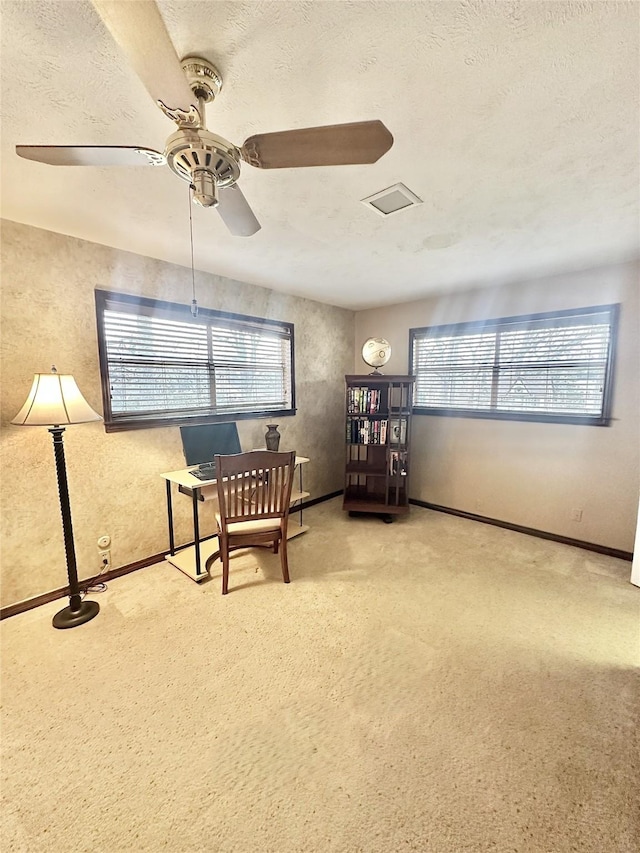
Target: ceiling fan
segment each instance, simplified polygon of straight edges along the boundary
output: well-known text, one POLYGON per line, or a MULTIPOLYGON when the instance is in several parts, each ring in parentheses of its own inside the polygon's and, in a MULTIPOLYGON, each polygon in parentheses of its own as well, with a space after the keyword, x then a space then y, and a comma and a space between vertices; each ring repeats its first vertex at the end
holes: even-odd
POLYGON ((221 91, 222 77, 213 64, 194 55, 179 60, 154 0, 91 0, 94 7, 157 105, 179 128, 167 138, 164 152, 137 146, 16 146, 16 153, 24 158, 52 165, 89 166, 168 165, 173 172, 192 186, 194 202, 206 207, 216 207, 230 232, 237 236, 251 236, 261 227, 238 185, 241 161, 262 169, 374 163, 393 145, 393 137, 381 121, 375 120, 252 135, 239 147, 206 129, 205 108, 221 91))

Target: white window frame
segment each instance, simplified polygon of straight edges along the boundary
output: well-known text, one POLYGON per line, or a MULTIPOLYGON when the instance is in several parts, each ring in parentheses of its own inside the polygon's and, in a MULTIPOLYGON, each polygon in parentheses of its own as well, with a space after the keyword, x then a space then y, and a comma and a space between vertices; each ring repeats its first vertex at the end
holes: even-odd
POLYGON ((611 421, 614 358, 620 305, 605 305, 553 312, 410 329, 409 354, 410 371, 416 378, 413 410, 414 414, 548 422, 608 426, 611 421), (548 387, 552 387, 555 379, 562 378, 564 390, 578 389, 586 374, 593 373, 589 390, 592 402, 586 396, 581 412, 577 403, 561 405, 556 397, 530 394, 531 408, 519 400, 520 409, 510 408, 502 391, 501 378, 524 374, 531 370, 532 385, 538 392, 543 385, 538 377, 544 373, 548 387), (590 327, 599 331, 599 340, 593 345, 594 355, 576 355, 575 341, 583 328, 588 336, 590 327), (518 335, 518 356, 514 361, 501 354, 500 342, 503 335, 512 341, 518 335), (548 346, 548 355, 544 358, 533 346, 536 332, 542 332, 548 346), (572 337, 572 355, 563 359, 561 351, 563 336, 572 337), (533 341, 530 357, 525 351, 528 333, 533 341), (434 358, 439 340, 442 344, 439 364, 434 358), (442 356, 447 347, 456 355, 442 356), (448 399, 445 404, 442 388, 446 386, 448 399), (557 351, 551 349, 555 336, 557 351), (458 347, 453 343, 457 337, 461 339, 458 347))
POLYGON ((175 425, 197 424, 237 419, 295 415, 294 326, 290 323, 200 308, 194 318, 188 305, 95 289, 98 344, 105 427, 107 432, 175 425), (239 348, 233 343, 234 337, 241 342, 239 348), (127 384, 127 373, 133 378, 127 384), (167 342, 165 352, 163 334, 167 342))

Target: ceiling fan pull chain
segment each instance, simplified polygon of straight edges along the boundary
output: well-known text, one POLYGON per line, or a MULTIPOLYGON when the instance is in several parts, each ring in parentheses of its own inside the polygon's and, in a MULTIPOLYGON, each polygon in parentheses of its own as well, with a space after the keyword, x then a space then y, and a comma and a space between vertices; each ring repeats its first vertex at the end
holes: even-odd
POLYGON ((192 288, 191 313, 194 318, 198 316, 198 305, 196 300, 195 287, 194 254, 193 234, 192 211, 192 193, 194 189, 193 185, 189 183, 189 216, 190 236, 191 258, 192 288))

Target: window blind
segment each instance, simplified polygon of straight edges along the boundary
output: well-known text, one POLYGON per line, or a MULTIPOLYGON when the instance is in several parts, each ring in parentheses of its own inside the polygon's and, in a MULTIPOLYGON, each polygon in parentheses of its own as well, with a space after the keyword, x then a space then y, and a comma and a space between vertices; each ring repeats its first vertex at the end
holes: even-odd
POLYGON ((195 319, 187 306, 96 290, 99 345, 105 407, 105 422, 112 427, 131 428, 171 423, 194 423, 197 418, 282 414, 294 412, 293 367, 293 328, 291 324, 200 309, 195 319))
POLYGON ((612 359, 618 306, 613 305, 529 316, 505 318, 478 323, 437 326, 410 330, 411 365, 416 379, 414 401, 415 412, 424 413, 566 421, 604 425, 610 420, 612 359))

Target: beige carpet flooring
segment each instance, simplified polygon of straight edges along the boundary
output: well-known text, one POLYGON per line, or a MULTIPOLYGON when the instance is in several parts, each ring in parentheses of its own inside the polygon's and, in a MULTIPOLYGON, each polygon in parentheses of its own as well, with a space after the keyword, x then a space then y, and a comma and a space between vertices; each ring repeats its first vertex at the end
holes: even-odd
POLYGON ((3 621, 2 851, 231 853, 369 853, 494 851, 524 853, 630 853, 639 849, 639 646, 640 590, 629 584, 630 563, 415 507, 409 517, 387 526, 375 518, 349 519, 336 499, 306 511, 311 531, 290 543, 291 585, 281 584, 278 557, 263 551, 237 556, 232 562, 230 595, 221 597, 219 573, 200 587, 165 562, 116 580, 98 597, 102 611, 91 623, 66 631, 54 631, 49 621, 64 601, 3 621))

